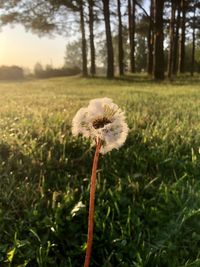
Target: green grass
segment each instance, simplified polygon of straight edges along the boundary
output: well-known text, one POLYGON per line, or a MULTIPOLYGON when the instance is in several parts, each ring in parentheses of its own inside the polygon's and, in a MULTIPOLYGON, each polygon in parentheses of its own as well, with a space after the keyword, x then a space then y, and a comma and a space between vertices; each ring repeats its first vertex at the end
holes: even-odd
POLYGON ((39 80, 14 83, 10 82, 0 83, 0 266, 27 267, 81 267, 84 261, 87 233, 87 220, 91 167, 94 151, 85 139, 71 137, 71 121, 77 110, 88 103, 89 99, 106 96, 110 97, 125 110, 130 131, 127 141, 121 149, 100 157, 97 183, 94 238, 91 267, 200 267, 200 166, 200 102, 199 79, 185 81, 181 78, 175 82, 154 83, 146 79, 137 78, 126 80, 85 79, 75 78, 39 80), (74 207, 80 202, 86 206, 74 211, 74 207))

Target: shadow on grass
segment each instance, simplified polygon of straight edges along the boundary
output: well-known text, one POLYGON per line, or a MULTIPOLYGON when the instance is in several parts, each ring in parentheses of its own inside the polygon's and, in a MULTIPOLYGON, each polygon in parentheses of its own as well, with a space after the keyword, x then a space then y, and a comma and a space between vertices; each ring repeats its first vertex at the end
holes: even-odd
POLYGON ((108 79, 104 76, 87 77, 89 78, 87 79, 94 79, 99 80, 97 79, 103 80, 101 79, 108 81, 119 81, 131 83, 140 83, 161 84, 183 85, 198 84, 200 83, 200 74, 195 74, 192 78, 190 74, 178 75, 177 76, 170 79, 167 78, 167 75, 163 81, 161 80, 156 80, 152 78, 153 77, 145 73, 139 74, 141 73, 137 73, 135 74, 126 74, 120 77, 121 76, 116 76, 112 79, 108 79))

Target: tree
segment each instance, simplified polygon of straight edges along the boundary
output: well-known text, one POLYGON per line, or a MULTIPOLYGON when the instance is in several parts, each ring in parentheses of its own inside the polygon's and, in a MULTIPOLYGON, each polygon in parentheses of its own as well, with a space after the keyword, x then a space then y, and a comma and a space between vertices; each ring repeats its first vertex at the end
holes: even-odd
POLYGON ((120 76, 124 75, 124 58, 123 41, 122 25, 121 8, 121 1, 119 0, 117 0, 118 22, 119 20, 118 25, 118 52, 119 50, 118 55, 119 72, 120 76))
POLYGON ((0 80, 19 80, 24 79, 24 72, 22 68, 18 66, 1 66, 0 69, 0 80))
POLYGON ((114 76, 114 56, 113 49, 112 38, 110 22, 110 6, 109 8, 110 1, 108 0, 102 0, 103 4, 103 11, 105 27, 106 38, 107 52, 107 78, 112 79, 114 76))
POLYGON ((94 0, 88 0, 89 16, 89 30, 90 50, 91 63, 90 70, 91 75, 94 76, 96 73, 95 55, 95 51, 94 38, 94 0))
POLYGON ((82 64, 82 51, 81 44, 82 46, 82 41, 81 39, 77 39, 79 40, 73 41, 71 42, 66 45, 66 51, 64 59, 64 65, 67 67, 76 67, 81 68, 82 64))
POLYGON ((42 67, 41 63, 37 62, 34 67, 34 73, 36 77, 40 77, 40 75, 43 71, 43 65, 42 67))
POLYGON ((186 28, 186 15, 187 5, 186 0, 181 0, 181 12, 182 16, 181 19, 181 34, 180 45, 179 62, 179 71, 180 73, 184 73, 185 71, 185 44, 186 36, 185 38, 186 32, 185 34, 186 28))
POLYGON ((135 11, 136 9, 135 4, 135 0, 128 0, 128 14, 129 30, 129 34, 130 52, 130 70, 133 74, 135 71, 135 11))
POLYGON ((174 31, 175 15, 175 11, 176 11, 175 7, 175 3, 176 2, 172 1, 171 6, 171 16, 169 26, 169 45, 168 62, 168 78, 170 79, 172 75, 173 62, 174 52, 174 31))
POLYGON ((154 35, 154 23, 152 17, 153 19, 154 11, 154 5, 153 7, 154 1, 152 0, 150 2, 150 16, 149 20, 148 37, 148 52, 147 71, 149 75, 152 75, 153 71, 153 55, 154 35))
POLYGON ((197 0, 194 0, 191 6, 192 12, 193 13, 191 25, 192 27, 192 45, 191 62, 191 67, 190 72, 192 77, 194 75, 195 63, 195 59, 196 43, 196 29, 198 26, 200 22, 200 18, 198 21, 197 10, 199 7, 200 9, 200 2, 199 4, 197 0))
POLYGON ((85 34, 85 30, 84 13, 84 9, 83 0, 79 0, 80 2, 79 6, 80 14, 80 26, 82 38, 82 72, 84 73, 82 73, 84 77, 87 77, 88 76, 87 65, 87 47, 85 34))
MULTIPOLYGON (((197 69, 197 73, 198 71, 200 74, 200 30, 199 28, 196 32, 196 42, 195 57, 195 61, 197 69)), ((200 5, 199 3, 199 7, 200 9, 200 5)))
POLYGON ((176 75, 178 70, 178 61, 179 41, 180 37, 179 39, 180 20, 180 14, 181 10, 180 9, 180 0, 176 0, 176 14, 177 12, 174 28, 175 26, 174 32, 173 49, 173 56, 172 71, 173 75, 176 75))
POLYGON ((136 35, 137 41, 137 42, 135 54, 136 71, 138 72, 142 72, 146 71, 147 55, 147 47, 146 38, 143 36, 138 34, 136 35))
POLYGON ((163 29, 163 14, 164 4, 164 0, 154 0, 154 23, 155 27, 154 36, 154 54, 153 71, 154 79, 157 80, 163 80, 164 78, 164 59, 163 42, 164 38, 163 29))

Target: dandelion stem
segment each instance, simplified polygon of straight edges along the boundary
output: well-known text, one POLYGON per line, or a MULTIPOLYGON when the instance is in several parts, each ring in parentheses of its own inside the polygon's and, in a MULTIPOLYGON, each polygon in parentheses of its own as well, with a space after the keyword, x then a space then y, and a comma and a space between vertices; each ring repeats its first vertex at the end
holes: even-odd
POLYGON ((96 149, 93 161, 92 173, 91 177, 90 194, 89 212, 88 221, 88 226, 87 243, 87 247, 85 259, 84 267, 89 267, 90 261, 91 252, 92 248, 93 235, 94 221, 94 204, 95 198, 96 180, 96 174, 99 156, 101 145, 101 141, 102 140, 98 139, 96 145, 96 149))

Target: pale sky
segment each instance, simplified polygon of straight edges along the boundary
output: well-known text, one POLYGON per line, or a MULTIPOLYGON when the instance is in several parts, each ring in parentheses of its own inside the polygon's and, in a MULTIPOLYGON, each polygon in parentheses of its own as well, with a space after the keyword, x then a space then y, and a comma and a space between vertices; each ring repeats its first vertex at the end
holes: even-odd
POLYGON ((8 65, 6 66, 17 65, 23 67, 27 67, 33 69, 36 62, 40 62, 44 66, 50 64, 55 67, 59 67, 63 66, 64 62, 64 58, 67 41, 66 37, 57 36, 53 38, 49 38, 48 36, 38 37, 37 35, 30 32, 26 32, 22 26, 17 25, 13 27, 9 26, 2 27, 0 34, 0 65, 8 65))

